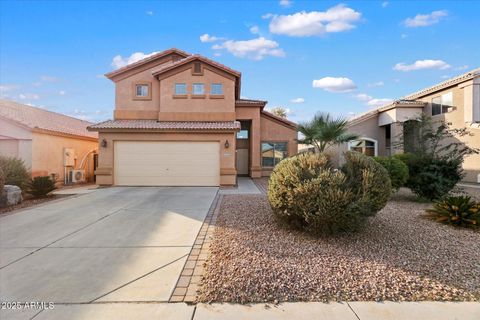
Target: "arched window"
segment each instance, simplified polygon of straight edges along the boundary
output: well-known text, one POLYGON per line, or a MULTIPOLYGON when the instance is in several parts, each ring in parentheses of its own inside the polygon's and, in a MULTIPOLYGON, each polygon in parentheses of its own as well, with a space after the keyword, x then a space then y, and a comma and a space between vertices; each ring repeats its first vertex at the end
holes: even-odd
POLYGON ((377 140, 372 139, 368 138, 362 138, 348 142, 348 148, 350 151, 354 151, 362 153, 368 156, 377 156, 378 154, 378 144, 377 140))

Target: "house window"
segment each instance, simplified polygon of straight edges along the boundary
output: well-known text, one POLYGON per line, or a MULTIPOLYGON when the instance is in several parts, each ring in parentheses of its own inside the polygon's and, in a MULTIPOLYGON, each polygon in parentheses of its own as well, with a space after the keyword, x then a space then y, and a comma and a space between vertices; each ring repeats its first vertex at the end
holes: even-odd
POLYGON ((186 95, 187 93, 187 87, 186 83, 176 83, 175 86, 175 95, 186 95))
POLYGON ((350 151, 354 151, 359 152, 368 156, 377 156, 378 153, 377 148, 377 141, 372 139, 365 138, 357 140, 351 141, 348 143, 350 151))
POLYGON ((194 83, 193 86, 193 95, 204 95, 205 93, 204 88, 204 84, 202 83, 194 83))
POLYGON ((220 83, 214 83, 210 85, 212 86, 211 87, 210 94, 215 95, 223 95, 223 85, 220 83))
POLYGON ((148 97, 149 95, 149 86, 145 84, 137 84, 136 87, 136 96, 139 97, 148 97))
POLYGON ((236 137, 238 139, 248 139, 249 137, 249 135, 248 130, 239 130, 241 131, 237 132, 236 137))
POLYGON ((440 96, 434 97, 431 104, 432 108, 432 116, 441 114, 446 113, 450 110, 449 109, 453 107, 453 96, 452 92, 450 92, 440 96))
POLYGON ((261 146, 262 158, 262 167, 273 167, 281 161, 287 157, 287 142, 263 142, 261 146))
POLYGON ((196 74, 200 74, 202 73, 201 64, 200 62, 194 62, 193 73, 196 74))

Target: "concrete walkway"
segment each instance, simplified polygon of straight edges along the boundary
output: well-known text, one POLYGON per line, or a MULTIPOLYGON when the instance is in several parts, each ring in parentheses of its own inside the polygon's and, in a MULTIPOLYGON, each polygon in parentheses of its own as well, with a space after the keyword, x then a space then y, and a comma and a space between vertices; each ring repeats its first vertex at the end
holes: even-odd
POLYGON ((278 319, 283 320, 300 319, 351 320, 475 320, 480 319, 480 303, 470 302, 457 303, 449 302, 405 302, 401 303, 387 302, 366 302, 328 303, 313 302, 309 303, 285 303, 277 305, 265 304, 240 305, 236 304, 208 304, 189 305, 182 303, 103 303, 56 305, 53 309, 41 311, 34 310, 14 311, 2 311, 1 315, 8 319, 29 319, 33 317, 37 320, 89 319, 106 320, 152 319, 173 320, 251 320, 278 319))
POLYGON ((251 178, 247 177, 238 177, 237 180, 237 186, 233 187, 223 187, 219 190, 219 194, 227 195, 230 194, 261 194, 261 192, 254 183, 251 178))

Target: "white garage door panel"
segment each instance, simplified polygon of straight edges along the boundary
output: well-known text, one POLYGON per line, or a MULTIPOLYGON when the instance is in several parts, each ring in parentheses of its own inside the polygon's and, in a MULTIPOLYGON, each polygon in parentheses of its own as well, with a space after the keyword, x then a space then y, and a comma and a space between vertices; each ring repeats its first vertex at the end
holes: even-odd
POLYGON ((219 186, 219 142, 171 142, 149 141, 116 141, 114 144, 114 159, 115 185, 176 186, 219 186))

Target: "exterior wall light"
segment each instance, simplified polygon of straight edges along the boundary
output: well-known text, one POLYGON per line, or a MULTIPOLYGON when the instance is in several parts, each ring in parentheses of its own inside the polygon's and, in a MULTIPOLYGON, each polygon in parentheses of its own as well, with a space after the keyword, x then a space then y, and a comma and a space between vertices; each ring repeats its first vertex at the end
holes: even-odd
POLYGON ((228 149, 230 145, 229 144, 228 138, 225 142, 225 145, 224 143, 225 148, 227 148, 228 149))
POLYGON ((106 148, 107 146, 107 140, 106 139, 102 139, 101 143, 101 147, 106 148))

